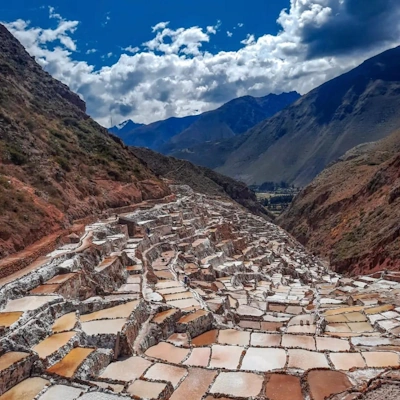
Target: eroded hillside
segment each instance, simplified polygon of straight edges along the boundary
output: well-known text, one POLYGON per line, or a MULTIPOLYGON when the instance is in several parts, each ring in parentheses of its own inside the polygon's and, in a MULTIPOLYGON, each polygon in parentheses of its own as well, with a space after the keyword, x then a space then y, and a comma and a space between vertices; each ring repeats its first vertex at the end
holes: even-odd
POLYGON ((72 220, 95 214, 107 209, 124 206, 151 198, 160 198, 169 193, 168 188, 143 165, 119 139, 111 135, 85 114, 85 103, 64 85, 47 74, 28 54, 20 44, 4 27, 0 25, 0 233, 0 257, 21 249, 43 236, 69 226, 72 220))
POLYGON ((400 269, 400 131, 397 131, 382 141, 360 146, 350 151, 337 162, 325 170, 307 187, 299 194, 289 209, 281 218, 281 224, 311 250, 330 259, 332 265, 337 271, 354 274, 377 270, 400 269))

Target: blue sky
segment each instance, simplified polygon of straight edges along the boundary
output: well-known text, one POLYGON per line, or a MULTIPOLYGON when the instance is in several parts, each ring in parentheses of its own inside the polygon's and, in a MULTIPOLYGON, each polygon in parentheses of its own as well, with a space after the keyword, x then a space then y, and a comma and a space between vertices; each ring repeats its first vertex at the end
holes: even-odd
POLYGON ((198 2, 191 0, 62 0, 50 0, 49 4, 38 0, 11 0, 0 5, 0 19, 45 70, 66 84, 86 101, 88 113, 104 126, 130 119, 144 124, 174 116, 185 116, 214 109, 233 98, 245 95, 261 96, 295 90, 302 94, 354 67, 370 57, 399 44, 400 32, 400 2, 395 0, 205 0, 198 2))
POLYGON ((249 33, 259 37, 267 33, 276 34, 281 27, 275 22, 281 10, 290 5, 290 0, 204 0, 200 2, 189 0, 104 0, 97 1, 91 0, 56 0, 46 3, 40 0, 14 0, 7 5, 0 8, 1 17, 6 21, 13 21, 17 19, 29 20, 33 25, 43 27, 53 27, 57 26, 57 21, 49 19, 48 6, 54 7, 56 13, 68 20, 80 20, 79 28, 76 33, 75 38, 80 45, 81 58, 93 64, 98 68, 104 65, 111 65, 121 54, 121 49, 129 47, 138 47, 143 43, 153 38, 152 27, 162 21, 170 21, 170 27, 174 29, 182 27, 187 28, 194 26, 216 26, 220 20, 218 31, 211 43, 204 45, 204 49, 214 53, 223 50, 228 51, 237 50, 242 46, 240 42, 246 38, 249 33), (85 54, 85 50, 95 49, 97 53, 85 54), (110 57, 104 57, 110 53, 114 54, 110 57))

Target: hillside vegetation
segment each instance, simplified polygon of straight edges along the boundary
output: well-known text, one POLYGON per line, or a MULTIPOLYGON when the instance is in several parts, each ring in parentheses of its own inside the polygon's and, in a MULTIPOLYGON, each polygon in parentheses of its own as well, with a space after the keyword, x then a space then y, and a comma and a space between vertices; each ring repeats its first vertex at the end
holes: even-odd
POLYGON ((0 257, 21 249, 46 235, 70 225, 73 220, 97 213, 105 209, 123 206, 150 198, 163 197, 169 193, 167 186, 145 167, 119 139, 112 136, 85 113, 85 103, 65 85, 54 79, 41 68, 4 26, 0 25, 0 257))
POLYGON ((333 268, 343 273, 357 274, 370 272, 375 270, 400 269, 400 129, 378 143, 368 143, 357 147, 348 152, 334 164, 325 170, 297 196, 287 212, 281 216, 279 222, 300 241, 316 253, 329 258, 333 268))
POLYGON ((197 192, 213 196, 220 196, 233 199, 234 200, 254 213, 269 219, 274 217, 266 211, 257 200, 255 193, 249 189, 246 185, 231 178, 221 175, 210 169, 194 165, 187 161, 165 156, 145 148, 131 148, 136 157, 143 161, 149 169, 153 171, 158 176, 179 183, 188 185, 197 192))

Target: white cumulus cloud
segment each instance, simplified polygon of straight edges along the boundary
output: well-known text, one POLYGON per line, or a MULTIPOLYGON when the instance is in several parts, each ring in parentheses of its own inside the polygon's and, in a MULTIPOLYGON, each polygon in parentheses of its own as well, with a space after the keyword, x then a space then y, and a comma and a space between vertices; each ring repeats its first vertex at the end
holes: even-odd
POLYGON ((74 33, 79 27, 79 22, 65 20, 50 7, 50 17, 57 20, 57 26, 53 29, 32 26, 29 21, 18 20, 6 23, 6 27, 18 38, 28 51, 49 73, 66 84, 85 99, 89 114, 106 127, 111 117, 115 123, 128 119, 144 123, 173 116, 183 116, 212 109, 233 98, 247 94, 257 96, 294 90, 305 93, 320 84, 350 69, 369 57, 398 43, 400 1, 396 0, 368 0, 368 4, 359 0, 291 0, 290 8, 282 11, 277 20, 282 30, 276 35, 266 34, 259 37, 248 35, 237 51, 221 51, 214 53, 204 50, 204 45, 212 41, 221 24, 206 27, 172 28, 168 22, 161 22, 151 28, 155 37, 143 44, 142 49, 130 46, 124 49, 112 65, 98 69, 84 61, 80 60, 74 33))

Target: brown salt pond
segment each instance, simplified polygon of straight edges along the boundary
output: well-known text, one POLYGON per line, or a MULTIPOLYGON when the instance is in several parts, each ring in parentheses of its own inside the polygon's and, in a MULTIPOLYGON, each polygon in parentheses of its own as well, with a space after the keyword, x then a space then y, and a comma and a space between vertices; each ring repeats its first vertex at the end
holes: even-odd
POLYGON ((116 334, 122 330, 126 322, 126 318, 118 318, 120 319, 97 320, 82 323, 82 329, 87 335, 108 334, 116 334))
POLYGON ((268 376, 267 375, 266 393, 267 398, 271 400, 303 400, 300 378, 295 376, 280 374, 272 374, 268 376))
POLYGON ((252 348, 250 347, 247 351, 243 359, 241 369, 245 370, 261 372, 266 372, 285 368, 286 362, 286 352, 284 349, 266 348, 267 349, 259 348, 252 348))
POLYGON ((277 347, 280 345, 281 339, 281 335, 276 334, 256 333, 252 333, 251 336, 251 346, 268 347, 277 347))
POLYGON ((279 330, 283 325, 283 323, 279 322, 261 322, 261 330, 269 332, 274 332, 279 331, 279 330))
POLYGON ((343 392, 347 390, 353 386, 346 375, 340 372, 334 371, 323 371, 313 370, 308 373, 307 379, 311 394, 311 398, 314 400, 323 400, 334 394, 343 392))
POLYGON ((53 325, 52 329, 54 333, 63 332, 63 331, 72 330, 75 326, 77 321, 75 312, 70 312, 72 313, 66 314, 56 320, 53 325))
POLYGON ((201 348, 194 348, 191 353, 191 354, 187 360, 182 364, 192 366, 206 367, 208 366, 211 353, 211 349, 207 347, 203 347, 201 348))
POLYGON ((360 333, 367 332, 373 332, 374 330, 374 328, 367 322, 355 322, 353 323, 348 323, 348 325, 350 328, 352 332, 360 333))
POLYGON ((78 348, 73 349, 60 361, 54 365, 47 369, 48 372, 69 378, 73 377, 76 371, 82 363, 95 349, 83 348, 78 348))
POLYGON ((123 360, 114 362, 108 365, 104 372, 100 376, 100 378, 120 381, 124 381, 128 382, 141 377, 146 370, 153 364, 144 358, 134 356, 123 360))
POLYGON ((50 384, 50 381, 37 377, 24 380, 2 395, 0 396, 0 400, 32 400, 44 389, 46 385, 50 384))
POLYGON ((203 310, 199 310, 191 314, 189 314, 183 317, 179 320, 179 323, 183 324, 191 322, 195 320, 208 314, 208 312, 203 310))
POLYGON ((237 369, 242 353, 245 348, 237 346, 232 346, 212 345, 212 353, 210 361, 210 368, 216 368, 237 369))
POLYGON ((55 293, 59 287, 61 285, 57 284, 53 284, 51 285, 41 285, 30 291, 31 294, 46 294, 55 293))
POLYGON ((44 359, 60 349, 62 347, 67 344, 69 340, 75 336, 76 332, 66 332, 62 333, 54 334, 52 336, 48 337, 37 345, 32 348, 33 351, 37 352, 40 358, 44 359))
POLYGON ((14 323, 22 316, 23 312, 1 312, 0 315, 0 327, 9 327, 14 323))
POLYGON ((170 309, 156 314, 152 320, 153 323, 159 324, 163 323, 166 319, 177 313, 178 310, 176 309, 170 309))
POLYGON ((324 312, 325 317, 326 316, 329 316, 347 313, 358 312, 363 311, 365 307, 363 306, 353 306, 351 307, 343 307, 335 309, 331 309, 324 312))
POLYGON ((48 281, 47 280, 46 285, 51 284, 60 284, 64 283, 77 274, 75 273, 66 273, 68 274, 57 275, 48 281))
POLYGON ((296 368, 304 370, 308 370, 314 368, 330 368, 326 358, 324 354, 322 353, 313 352, 305 350, 293 349, 288 350, 289 357, 289 361, 288 368, 296 368))
POLYGON ((149 357, 150 357, 166 361, 172 363, 176 364, 180 364, 188 355, 190 351, 187 349, 176 347, 169 343, 161 342, 156 345, 149 348, 145 353, 149 357))
POLYGON ((189 369, 189 374, 172 395, 169 400, 201 400, 205 393, 207 392, 208 388, 216 376, 218 372, 195 368, 191 368, 193 369, 189 369))
POLYGON ((167 389, 167 384, 159 382, 152 382, 140 380, 136 380, 135 382, 128 387, 127 392, 131 395, 135 396, 135 398, 148 399, 159 399, 161 394, 167 389))
POLYGON ((82 322, 104 319, 123 318, 128 318, 132 312, 136 307, 139 303, 139 301, 133 301, 124 304, 109 308, 98 311, 93 313, 83 315, 82 314, 80 318, 82 322))
POLYGON ((282 313, 285 312, 286 308, 286 305, 274 304, 269 304, 268 307, 268 311, 274 312, 278 312, 282 313))
POLYGON ((251 321, 241 320, 238 325, 240 327, 246 329, 260 330, 261 328, 261 323, 257 321, 251 321))
POLYGON ((201 346, 206 346, 214 344, 217 342, 218 332, 220 331, 216 330, 210 330, 192 339, 192 345, 200 347, 201 346))
POLYGON ((10 352, 3 354, 0 358, 0 371, 4 371, 12 365, 20 361, 29 356, 29 353, 19 352, 10 352))
POLYGON ((365 364, 364 360, 359 353, 331 353, 330 358, 335 368, 334 369, 347 371, 353 368, 364 368, 365 364))
POLYGON ((155 274, 157 277, 158 278, 162 280, 170 280, 174 278, 171 272, 168 270, 159 271, 155 270, 155 274))
POLYGON ((218 339, 218 343, 223 344, 229 344, 243 346, 248 346, 250 342, 250 332, 240 331, 232 329, 228 329, 226 330, 220 330, 219 332, 218 339))
POLYGON ((172 386, 176 388, 181 379, 187 375, 187 369, 183 368, 161 363, 156 363, 145 373, 144 377, 150 379, 166 381, 171 382, 172 386))
POLYGON ((242 397, 246 398, 253 397, 257 396, 261 391, 264 379, 263 377, 255 374, 250 373, 238 372, 221 372, 218 376, 210 389, 210 393, 214 394, 218 394, 237 397, 242 397))

